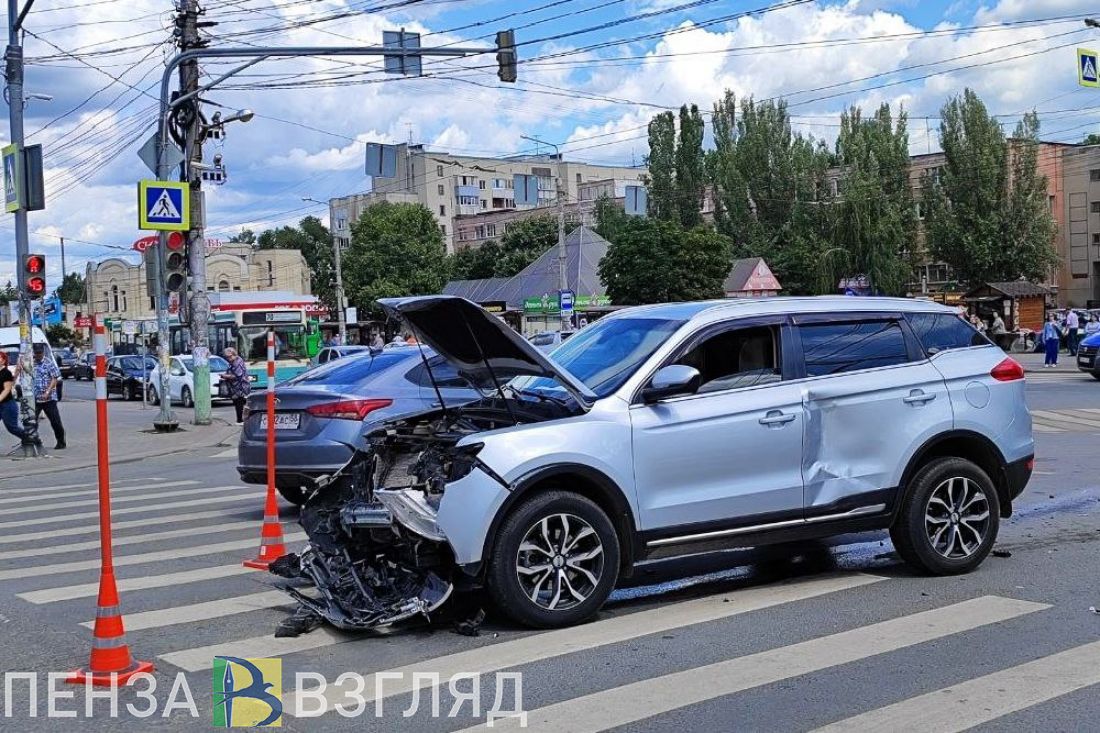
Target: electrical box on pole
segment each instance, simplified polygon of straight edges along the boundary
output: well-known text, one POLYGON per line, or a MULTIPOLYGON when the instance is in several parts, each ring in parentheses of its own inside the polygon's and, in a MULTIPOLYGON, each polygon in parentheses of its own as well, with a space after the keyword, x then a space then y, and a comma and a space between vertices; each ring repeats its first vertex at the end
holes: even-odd
POLYGON ((37 299, 44 298, 46 294, 46 256, 41 254, 29 254, 24 257, 23 265, 25 288, 25 295, 30 299, 37 299))
POLYGON ((517 81, 517 64, 518 58, 515 43, 515 37, 514 30, 497 31, 496 38, 497 53, 496 57, 498 64, 498 77, 502 82, 513 83, 517 81))

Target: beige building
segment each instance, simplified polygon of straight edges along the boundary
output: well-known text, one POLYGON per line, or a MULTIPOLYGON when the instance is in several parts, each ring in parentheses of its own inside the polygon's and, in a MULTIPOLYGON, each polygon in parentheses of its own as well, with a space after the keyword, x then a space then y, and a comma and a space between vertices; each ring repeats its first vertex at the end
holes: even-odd
MULTIPOLYGON (((227 244, 215 249, 209 249, 206 260, 207 274, 207 290, 214 292, 242 292, 287 291, 299 294, 310 294, 310 272, 300 251, 280 249, 257 250, 246 244, 227 244)), ((134 264, 119 258, 110 258, 96 263, 88 263, 85 274, 87 290, 91 301, 82 311, 87 313, 97 311, 111 318, 134 320, 148 319, 155 317, 155 304, 151 295, 146 292, 146 267, 144 262, 134 264)))
MULTIPOLYGON (((425 150, 423 145, 398 145, 396 174, 394 178, 377 178, 370 193, 331 199, 329 203, 332 234, 343 247, 350 243, 350 226, 370 204, 381 200, 420 203, 432 212, 443 235, 448 252, 453 252, 456 244, 456 217, 516 210, 513 187, 513 176, 519 174, 536 176, 539 180, 538 208, 556 206, 555 179, 559 175, 566 202, 581 202, 581 188, 587 184, 612 181, 616 186, 639 181, 647 174, 644 167, 605 166, 562 160, 553 155, 532 155, 498 158, 463 156, 425 150)), ((536 208, 529 205, 519 210, 536 208)))

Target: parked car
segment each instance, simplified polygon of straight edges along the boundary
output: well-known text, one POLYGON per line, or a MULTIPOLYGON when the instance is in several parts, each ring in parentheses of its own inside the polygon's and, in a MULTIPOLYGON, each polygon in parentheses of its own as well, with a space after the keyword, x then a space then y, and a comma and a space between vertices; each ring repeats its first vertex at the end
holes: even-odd
POLYGON ((536 334, 530 337, 530 342, 536 347, 545 352, 551 352, 571 337, 576 332, 570 331, 556 331, 536 334))
POLYGON ((1077 365, 1079 370, 1091 374, 1095 379, 1100 380, 1100 358, 1098 358, 1098 352, 1100 352, 1100 331, 1084 338, 1081 342, 1079 346, 1076 359, 1077 365))
POLYGON ((54 359, 61 373, 62 379, 73 377, 75 366, 78 360, 77 356, 71 348, 67 347, 62 347, 53 350, 54 359))
POLYGON ((106 363, 106 392, 108 397, 113 394, 117 394, 129 400, 138 400, 142 398, 146 377, 156 365, 156 360, 151 357, 131 356, 112 356, 106 363))
MULTIPOLYGON (((332 485, 329 497, 350 496, 337 515, 352 539, 341 541, 347 555, 309 550, 301 557, 302 572, 331 590, 347 563, 366 564, 379 578, 420 580, 412 587, 386 596, 396 604, 443 597, 456 582, 482 584, 503 613, 526 626, 557 627, 580 622, 597 612, 619 580, 645 560, 888 528, 899 556, 922 572, 941 575, 968 572, 983 562, 1033 470, 1034 447, 1023 368, 948 308, 927 302, 873 297, 777 298, 669 304, 623 309, 580 331, 549 358, 481 307, 452 295, 380 300, 390 317, 400 317, 487 398, 469 405, 389 419, 373 435, 364 473, 349 469, 347 483, 332 485)), ((323 598, 309 605, 337 624, 336 610, 323 598)))
POLYGON ((73 376, 75 380, 86 380, 90 381, 94 380, 95 374, 95 356, 94 352, 85 352, 77 361, 73 368, 73 376))
POLYGON ((346 345, 344 346, 336 346, 326 347, 320 350, 312 362, 314 366, 324 364, 345 357, 358 354, 366 353, 370 351, 370 347, 366 345, 346 345))
MULTIPOLYGON (((193 407, 195 390, 193 358, 189 355, 170 357, 169 378, 170 402, 180 403, 185 407, 193 407)), ((212 400, 230 400, 227 388, 221 386, 221 374, 227 371, 229 366, 227 360, 212 354, 209 358, 210 376, 210 391, 212 400)), ((160 375, 159 364, 155 364, 149 376, 148 400, 154 404, 159 404, 160 375)))
MULTIPOLYGON (((316 478, 333 473, 351 460, 357 446, 366 446, 364 437, 378 424, 403 414, 419 412, 439 405, 440 394, 447 405, 457 405, 479 397, 446 361, 429 351, 411 347, 394 349, 371 355, 369 351, 330 361, 276 386, 276 486, 285 499, 295 504, 303 502, 303 489, 312 486, 316 478), (429 376, 429 369, 439 387, 438 395, 429 376)), ((256 391, 249 397, 238 449, 238 472, 245 483, 263 484, 267 481, 266 430, 266 392, 256 391)))

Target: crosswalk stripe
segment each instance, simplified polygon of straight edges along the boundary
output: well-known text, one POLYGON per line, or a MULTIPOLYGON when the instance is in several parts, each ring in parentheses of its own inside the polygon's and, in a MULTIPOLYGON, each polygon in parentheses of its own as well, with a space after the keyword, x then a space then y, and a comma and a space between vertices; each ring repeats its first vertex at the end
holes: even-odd
POLYGON ((1082 425, 1100 430, 1100 419, 1091 419, 1076 417, 1070 414, 1064 412, 1041 410, 1034 410, 1031 414, 1049 424, 1065 423, 1073 425, 1082 425))
MULTIPOLYGON (((207 519, 225 519, 228 509, 188 513, 113 522, 112 527, 115 532, 138 527, 144 528, 152 526, 207 519)), ((91 534, 98 534, 100 527, 98 523, 69 528, 54 529, 10 535, 0 534, 0 545, 24 542, 36 542, 40 540, 50 540, 69 539, 78 535, 91 534)), ((260 512, 263 508, 258 505, 256 511, 260 512)), ((114 540, 117 545, 123 537, 114 540)))
MULTIPOLYGON (((118 504, 142 502, 172 497, 191 497, 199 495, 222 493, 232 491, 239 491, 246 488, 240 485, 225 485, 227 486, 208 487, 184 491, 172 490, 134 496, 125 496, 111 499, 112 507, 118 504)), ((2 513, 7 516, 46 511, 66 510, 72 508, 99 505, 99 497, 94 498, 43 504, 4 508, 2 513)), ((251 491, 255 492, 255 487, 246 487, 251 491)))
MULTIPOLYGON (((5 496, 0 501, 0 505, 39 500, 45 498, 52 500, 57 499, 97 494, 99 488, 93 488, 59 493, 51 492, 47 493, 41 492, 31 496, 9 496, 10 492, 0 489, 0 495, 5 496)), ((122 493, 145 490, 186 486, 198 484, 198 481, 189 480, 121 487, 111 486, 111 496, 122 493)))
MULTIPOLYGON (((529 711, 527 722, 531 729, 544 733, 601 731, 622 726, 709 700, 905 648, 1046 609, 1050 605, 993 596, 986 596, 932 610, 916 613, 835 634, 621 686, 529 711)), ((519 720, 511 717, 495 724, 506 730, 517 729, 519 720)), ((466 731, 483 729, 477 726, 466 731)))
MULTIPOLYGON (((256 538, 190 547, 114 557, 113 565, 118 567, 157 562, 258 547, 259 542, 256 538)), ((25 567, 0 571, 0 580, 8 580, 98 569, 100 565, 100 558, 90 560, 25 567)), ((305 533, 296 533, 285 537, 287 543, 306 539, 305 533)))
MULTIPOLYGON (((244 567, 241 562, 231 564, 198 568, 190 570, 157 575, 117 579, 119 592, 126 592, 176 586, 203 581, 256 573, 254 569, 244 567)), ((62 586, 15 594, 19 599, 35 604, 44 604, 96 596, 99 589, 99 582, 82 584, 66 584, 62 586)))
POLYGON ((907 729, 919 720, 919 729, 924 733, 956 733, 1093 685, 1100 684, 1100 640, 909 699, 819 728, 814 733, 874 733, 907 729))
MULTIPOLYGON (((234 503, 245 501, 258 502, 261 498, 254 493, 246 495, 195 499, 190 500, 146 505, 117 509, 112 507, 112 517, 131 514, 197 506, 208 506, 217 504, 234 503)), ((99 518, 99 511, 90 511, 73 514, 57 515, 0 523, 0 530, 55 523, 83 519, 99 518)), ((54 534, 63 536, 66 530, 62 528, 54 529, 54 534)))
MULTIPOLYGON (((646 611, 625 614, 564 630, 542 633, 416 664, 417 670, 425 670, 428 664, 440 669, 482 670, 488 671, 613 643, 688 625, 696 624, 882 581, 887 578, 862 574, 834 574, 806 579, 747 589, 731 594, 719 594, 646 611)), ((275 656, 337 644, 347 640, 345 635, 329 634, 310 640, 317 635, 316 631, 295 639, 275 638, 269 635, 193 649, 181 650, 163 655, 162 659, 188 671, 210 669, 214 652, 231 644, 236 654, 242 650, 275 656)), ((341 691, 334 689, 331 705, 342 701, 341 691)), ((387 690, 387 695, 399 694, 399 690, 387 690)))
MULTIPOLYGON (((256 528, 260 526, 256 520, 241 520, 243 521, 230 522, 144 534, 113 538, 112 543, 114 547, 185 537, 232 532, 256 528)), ((40 546, 30 549, 0 552, 0 562, 15 559, 48 555, 80 552, 99 549, 100 539, 59 545, 40 546)), ((57 533, 50 533, 55 538, 57 533)))
POLYGON ((361 634, 347 633, 323 626, 315 630, 297 637, 279 638, 269 635, 238 640, 234 640, 212 645, 163 654, 159 657, 165 661, 187 671, 199 671, 211 668, 213 656, 227 653, 226 649, 231 649, 234 656, 242 655, 246 658, 251 657, 275 657, 364 639, 361 634))
MULTIPOLYGON (((284 591, 266 591, 258 593, 175 607, 126 614, 124 623, 126 631, 136 631, 187 623, 243 613, 295 603, 284 591)), ((94 621, 88 621, 80 624, 88 629, 94 627, 94 621)))
MULTIPOLYGON (((98 482, 86 482, 82 483, 39 487, 18 488, 16 489, 0 488, 0 492, 5 496, 17 494, 34 494, 39 495, 48 494, 57 491, 90 487, 98 487, 98 482)), ((112 487, 118 484, 143 482, 147 484, 166 481, 164 478, 159 478, 151 477, 149 478, 138 478, 116 479, 111 481, 112 487)))
POLYGON ((1082 409, 1075 409, 1068 409, 1058 410, 1057 412, 1095 421, 1100 421, 1100 416, 1098 416, 1094 410, 1082 409))
POLYGON ((1050 426, 1033 419, 1032 427, 1033 431, 1043 433, 1060 433, 1067 431, 1064 429, 1050 426))

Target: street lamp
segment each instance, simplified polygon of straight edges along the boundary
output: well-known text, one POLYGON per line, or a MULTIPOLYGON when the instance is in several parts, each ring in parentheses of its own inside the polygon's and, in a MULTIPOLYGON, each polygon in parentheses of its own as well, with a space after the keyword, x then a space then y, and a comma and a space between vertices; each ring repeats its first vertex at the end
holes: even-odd
POLYGON ((520 138, 537 144, 546 145, 554 149, 556 162, 556 178, 555 185, 558 208, 558 256, 559 278, 559 310, 561 321, 561 330, 566 331, 571 322, 571 315, 566 315, 560 306, 562 294, 568 289, 567 276, 567 256, 564 229, 564 199, 562 193, 562 177, 561 172, 562 160, 558 145, 530 136, 524 135, 520 138))
POLYGON ((247 123, 252 120, 254 116, 254 112, 249 109, 242 109, 223 119, 219 110, 212 115, 212 125, 216 126, 238 121, 247 123))
MULTIPOLYGON (((342 281, 341 258, 341 248, 337 238, 333 233, 332 237, 334 254, 335 280, 339 336, 341 344, 347 344, 347 332, 345 314, 345 302, 342 281)), ((327 206, 328 204, 310 197, 302 197, 302 201, 314 203, 327 206)), ((330 233, 332 224, 330 220, 330 233)))

